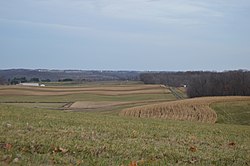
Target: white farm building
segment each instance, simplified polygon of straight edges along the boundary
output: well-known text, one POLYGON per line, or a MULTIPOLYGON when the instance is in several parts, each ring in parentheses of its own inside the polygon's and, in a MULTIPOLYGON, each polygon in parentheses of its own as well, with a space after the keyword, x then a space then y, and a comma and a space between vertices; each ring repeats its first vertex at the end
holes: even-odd
POLYGON ((46 85, 42 84, 41 85, 38 83, 21 83, 18 85, 27 86, 37 86, 35 87, 39 86, 43 86, 44 87, 46 85))

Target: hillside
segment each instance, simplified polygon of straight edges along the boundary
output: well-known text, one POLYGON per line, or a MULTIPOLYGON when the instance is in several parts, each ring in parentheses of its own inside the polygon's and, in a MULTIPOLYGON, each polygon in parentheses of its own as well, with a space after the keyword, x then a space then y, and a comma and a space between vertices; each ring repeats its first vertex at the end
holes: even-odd
POLYGON ((127 116, 137 117, 142 118, 155 118, 175 120, 195 121, 209 123, 213 123, 217 122, 217 118, 218 116, 216 112, 212 109, 210 105, 212 104, 219 103, 244 101, 250 101, 250 97, 230 96, 226 97, 207 97, 188 99, 176 101, 157 103, 159 104, 153 104, 130 108, 125 109, 120 112, 120 115, 127 116))
MULTIPOLYGON (((57 86, 35 87, 9 86, 0 86, 0 165, 115 165, 192 165, 250 165, 249 149, 250 144, 250 128, 249 124, 237 125, 236 121, 249 120, 247 116, 249 108, 249 100, 243 100, 241 96, 228 99, 212 98, 201 99, 197 102, 192 99, 173 101, 178 99, 174 92, 163 86, 157 85, 148 85, 123 82, 123 84, 115 82, 106 84, 83 84, 79 86, 57 86), (218 123, 209 124, 202 121, 178 121, 171 119, 152 118, 148 117, 140 118, 132 116, 119 116, 124 110, 144 107, 148 109, 149 105, 165 108, 171 105, 175 108, 192 104, 198 113, 200 108, 208 108, 213 101, 221 101, 215 104, 218 123), (237 118, 228 121, 228 116, 221 119, 228 110, 237 118), (233 103, 228 105, 220 104, 226 102, 233 103), (241 100, 239 104, 235 98, 241 100)), ((175 111, 176 117, 185 117, 182 111, 175 111)), ((164 108, 159 111, 164 113, 164 108)), ((157 115, 158 110, 154 110, 157 115)))
POLYGON ((32 78, 39 78, 40 80, 44 80, 48 79, 52 81, 57 81, 60 79, 64 79, 68 78, 79 81, 92 81, 123 80, 138 80, 139 74, 139 72, 133 71, 105 71, 85 70, 56 70, 38 69, 34 70, 26 69, 10 69, 8 70, 0 70, 0 77, 4 77, 6 80, 16 78, 26 77, 28 80, 32 78))

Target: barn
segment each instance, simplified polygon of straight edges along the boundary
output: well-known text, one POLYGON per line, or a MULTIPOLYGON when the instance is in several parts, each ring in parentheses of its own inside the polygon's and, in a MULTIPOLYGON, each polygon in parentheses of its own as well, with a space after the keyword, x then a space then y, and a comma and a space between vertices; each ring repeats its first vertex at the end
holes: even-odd
POLYGON ((39 86, 39 83, 21 83, 18 85, 27 86, 39 86))

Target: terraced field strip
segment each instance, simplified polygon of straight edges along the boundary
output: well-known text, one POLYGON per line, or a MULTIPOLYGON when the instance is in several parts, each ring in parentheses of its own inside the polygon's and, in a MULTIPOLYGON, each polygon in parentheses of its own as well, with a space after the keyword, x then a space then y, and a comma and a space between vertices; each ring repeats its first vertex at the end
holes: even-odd
POLYGON ((209 106, 213 103, 219 102, 223 102, 238 101, 250 100, 250 97, 233 96, 233 97, 229 96, 231 97, 206 97, 189 99, 176 101, 166 102, 158 104, 154 104, 143 106, 136 107, 125 109, 121 111, 120 115, 125 116, 130 116, 144 118, 156 118, 167 119, 180 120, 195 121, 207 123, 215 123, 217 120, 217 116, 216 112, 209 106))
POLYGON ((133 85, 114 85, 110 86, 104 85, 93 87, 86 86, 84 87, 38 87, 16 86, 0 86, 0 103, 7 103, 13 105, 22 105, 30 107, 36 108, 36 105, 42 105, 41 103, 52 105, 54 105, 49 103, 65 103, 65 106, 59 107, 57 109, 71 109, 76 110, 87 109, 110 108, 119 106, 134 105, 134 106, 142 104, 154 103, 172 100, 174 100, 174 96, 170 92, 168 89, 159 85, 153 85, 135 84, 133 85))
POLYGON ((113 96, 120 95, 143 94, 161 94, 170 93, 170 91, 166 91, 165 88, 164 88, 159 85, 135 85, 133 86, 120 86, 100 87, 73 87, 75 88, 69 87, 42 87, 44 88, 38 87, 34 87, 14 86, 5 86, 0 88, 0 95, 28 95, 26 96, 37 95, 45 96, 52 95, 62 95, 77 94, 84 93, 88 94, 109 95, 115 95, 113 96))
POLYGON ((38 108, 54 110, 63 110, 67 109, 67 105, 71 104, 70 103, 60 102, 18 102, 20 103, 16 102, 1 102, 0 104, 16 106, 28 108, 38 108))
POLYGON ((72 81, 74 82, 44 82, 45 85, 51 87, 69 87, 94 87, 103 86, 101 87, 108 86, 132 86, 140 84, 143 84, 143 82, 139 81, 101 81, 85 82, 76 82, 72 81))

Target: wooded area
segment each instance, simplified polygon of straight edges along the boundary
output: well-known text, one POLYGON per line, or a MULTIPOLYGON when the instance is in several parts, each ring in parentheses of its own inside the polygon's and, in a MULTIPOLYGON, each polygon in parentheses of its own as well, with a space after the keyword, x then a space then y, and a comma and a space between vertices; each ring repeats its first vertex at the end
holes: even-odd
MULTIPOLYGON (((57 82, 58 80, 71 79, 75 81, 82 82, 89 81, 87 82, 96 81, 115 81, 117 80, 122 81, 129 80, 134 81, 138 81, 139 79, 139 72, 135 71, 125 71, 95 70, 59 70, 39 69, 9 69, 5 70, 0 70, 0 83, 5 84, 12 82, 8 80, 15 80, 15 79, 20 82, 19 78, 21 78, 25 77, 27 81, 28 81, 33 78, 37 78, 41 81, 44 80, 44 82, 57 82)), ((32 82, 38 81, 39 82, 38 80, 33 80, 32 82)), ((21 79, 21 81, 26 81, 22 79, 21 79)))
POLYGON ((181 86, 187 86, 187 95, 190 97, 213 96, 250 96, 250 71, 238 70, 237 71, 215 72, 204 72, 200 71, 194 72, 158 72, 156 73, 152 72, 144 73, 140 75, 140 80, 147 84, 161 84, 178 87, 181 86))

